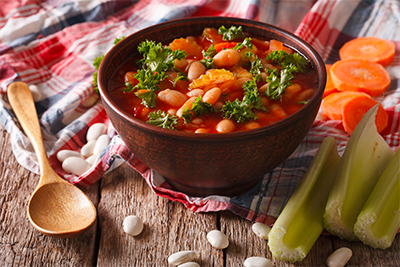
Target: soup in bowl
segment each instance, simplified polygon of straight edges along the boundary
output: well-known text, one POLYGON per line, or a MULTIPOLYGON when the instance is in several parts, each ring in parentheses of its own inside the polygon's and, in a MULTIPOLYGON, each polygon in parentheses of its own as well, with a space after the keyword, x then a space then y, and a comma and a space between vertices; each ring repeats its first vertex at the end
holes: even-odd
POLYGON ((309 130, 319 109, 326 81, 326 72, 323 61, 315 50, 303 40, 288 32, 264 23, 236 18, 214 17, 198 17, 167 22, 150 27, 135 33, 118 42, 105 56, 99 68, 98 77, 99 90, 106 111, 115 129, 132 152, 149 167, 163 175, 172 188, 192 196, 204 196, 214 194, 232 196, 246 192, 258 184, 266 174, 280 164, 296 149, 309 130))

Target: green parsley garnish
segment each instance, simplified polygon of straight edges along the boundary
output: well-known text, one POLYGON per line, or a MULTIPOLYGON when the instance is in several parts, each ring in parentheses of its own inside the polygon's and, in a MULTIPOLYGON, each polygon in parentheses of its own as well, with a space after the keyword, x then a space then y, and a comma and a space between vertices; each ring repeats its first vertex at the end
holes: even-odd
POLYGON ((174 115, 169 114, 164 111, 159 110, 154 112, 149 113, 149 118, 147 121, 147 123, 166 129, 175 130, 177 129, 175 127, 178 121, 178 117, 174 115))
POLYGON ((236 44, 234 48, 232 49, 237 50, 239 50, 244 48, 245 47, 250 48, 248 49, 252 49, 253 45, 251 42, 251 38, 245 38, 243 42, 236 44))
POLYGON ((211 113, 216 111, 214 106, 207 102, 203 102, 201 96, 200 96, 195 99, 195 100, 192 105, 191 109, 185 108, 182 114, 182 116, 186 123, 190 122, 190 121, 193 116, 197 116, 199 117, 205 114, 211 113))
POLYGON ((228 119, 232 119, 239 123, 258 119, 256 115, 254 114, 253 109, 257 109, 266 110, 266 109, 262 103, 259 94, 255 78, 251 80, 246 82, 243 86, 245 93, 242 102, 236 99, 232 102, 228 100, 222 108, 224 118, 228 119))
POLYGON ((203 59, 199 61, 208 69, 212 69, 216 67, 215 66, 213 62, 213 58, 217 53, 217 52, 213 44, 205 51, 205 50, 202 51, 203 59))
POLYGON ((140 90, 134 93, 138 98, 142 99, 142 104, 149 108, 153 108, 156 107, 155 101, 157 96, 155 92, 151 90, 140 90))
MULTIPOLYGON (((134 77, 139 82, 134 86, 130 85, 130 83, 126 83, 125 91, 130 92, 140 89, 147 89, 151 91, 144 94, 135 94, 142 99, 142 104, 148 107, 155 107, 155 92, 160 89, 159 85, 167 76, 166 72, 175 68, 174 61, 186 58, 186 52, 182 50, 173 50, 167 46, 165 46, 160 43, 157 44, 153 41, 146 40, 140 43, 138 47, 138 51, 143 54, 143 58, 138 63, 144 68, 138 70, 134 77)), ((174 80, 174 86, 178 80, 186 79, 185 75, 178 75, 174 80)))
POLYGON ((292 85, 292 80, 294 77, 294 73, 302 72, 306 72, 309 67, 309 62, 303 57, 299 53, 289 54, 284 51, 272 51, 266 58, 266 60, 280 65, 283 67, 279 73, 276 68, 275 70, 267 69, 266 73, 268 76, 266 80, 269 84, 264 94, 268 97, 274 100, 278 100, 284 92, 286 88, 292 85))
POLYGON ((258 56, 251 52, 247 51, 245 53, 245 58, 247 58, 249 59, 250 67, 250 71, 249 71, 255 78, 257 82, 260 82, 262 80, 261 71, 264 67, 261 61, 258 57, 258 56))
POLYGON ((237 27, 236 26, 232 26, 228 29, 225 28, 225 26, 221 26, 218 30, 218 33, 222 35, 223 35, 222 38, 224 40, 229 40, 231 41, 237 38, 243 38, 245 37, 242 31, 242 27, 241 26, 237 27))

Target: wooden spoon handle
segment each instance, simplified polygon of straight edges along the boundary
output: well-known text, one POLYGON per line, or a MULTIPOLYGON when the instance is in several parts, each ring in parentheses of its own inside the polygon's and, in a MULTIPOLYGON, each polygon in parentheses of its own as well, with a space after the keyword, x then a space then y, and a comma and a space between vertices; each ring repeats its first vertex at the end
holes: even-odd
POLYGON ((20 123, 23 129, 27 135, 31 142, 38 158, 40 170, 43 178, 45 172, 53 171, 47 157, 47 153, 45 149, 41 132, 38 118, 31 91, 26 83, 20 82, 14 82, 9 85, 7 90, 8 98, 12 108, 20 123))

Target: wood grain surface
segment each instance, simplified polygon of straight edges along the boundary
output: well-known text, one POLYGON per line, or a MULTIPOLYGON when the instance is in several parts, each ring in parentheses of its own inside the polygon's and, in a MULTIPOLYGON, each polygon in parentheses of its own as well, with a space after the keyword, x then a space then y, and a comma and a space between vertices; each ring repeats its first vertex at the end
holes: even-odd
POLYGON ((83 190, 93 202, 99 212, 96 224, 86 232, 78 236, 64 239, 51 238, 39 233, 28 221, 26 209, 30 194, 36 187, 39 177, 20 166, 11 150, 9 135, 0 124, 0 266, 136 266, 140 267, 155 266, 168 266, 167 258, 172 253, 183 250, 194 250, 197 254, 195 261, 206 267, 235 267, 242 266, 245 259, 251 256, 263 256, 272 260, 275 266, 326 266, 325 262, 328 255, 336 249, 345 246, 352 248, 353 256, 346 266, 400 266, 400 235, 398 234, 391 248, 384 251, 374 249, 359 242, 349 242, 330 235, 322 235, 304 260, 295 264, 275 260, 268 249, 267 242, 256 236, 251 229, 252 223, 230 212, 197 213, 187 209, 184 205, 155 195, 142 177, 135 171, 125 164, 105 176, 96 184, 83 190), (139 235, 134 237, 124 234, 122 224, 125 217, 132 214, 139 216, 144 221, 144 231, 139 235), (214 229, 219 229, 226 233, 230 242, 229 247, 223 250, 213 249, 206 239, 207 232, 214 229))

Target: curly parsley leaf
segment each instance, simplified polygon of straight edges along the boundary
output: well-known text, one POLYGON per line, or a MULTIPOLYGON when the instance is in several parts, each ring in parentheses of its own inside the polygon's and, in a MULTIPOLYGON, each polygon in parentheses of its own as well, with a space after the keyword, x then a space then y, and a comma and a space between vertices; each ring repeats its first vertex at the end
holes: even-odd
POLYGON ((159 89, 159 83, 167 77, 165 73, 153 73, 147 70, 139 69, 135 75, 134 74, 134 78, 139 82, 134 86, 130 86, 132 85, 128 82, 124 85, 128 86, 124 89, 127 92, 132 92, 133 90, 140 89, 148 89, 154 91, 160 90, 159 89))
POLYGON ((204 50, 202 51, 203 59, 199 61, 208 69, 211 69, 216 68, 213 62, 213 58, 217 53, 217 52, 213 44, 206 50, 204 50))
POLYGON ((176 126, 178 121, 178 117, 174 115, 169 114, 164 111, 159 110, 149 113, 149 118, 147 121, 147 123, 160 127, 165 129, 176 130, 175 126, 176 126))
POLYGON ((309 62, 302 56, 298 53, 289 54, 284 51, 274 51, 269 54, 266 58, 267 61, 271 61, 273 63, 281 65, 284 68, 288 69, 292 69, 293 72, 305 72, 308 70, 309 66, 309 62))
POLYGON ((239 50, 244 48, 245 47, 250 48, 248 49, 252 49, 253 45, 251 42, 251 38, 245 38, 243 42, 236 44, 234 48, 233 49, 238 51, 239 50))
POLYGON ((121 37, 115 39, 114 41, 114 45, 116 45, 117 44, 125 38, 125 36, 121 36, 121 37))
POLYGON ((256 115, 254 114, 253 109, 257 109, 266 110, 265 106, 262 104, 260 95, 259 94, 255 78, 248 81, 243 85, 243 90, 246 91, 242 101, 235 99, 232 103, 231 101, 227 101, 222 108, 224 118, 234 120, 239 123, 258 119, 256 115))
POLYGON ((279 74, 277 70, 277 69, 272 70, 268 69, 267 68, 266 73, 270 75, 268 75, 266 80, 268 84, 268 86, 264 94, 268 97, 274 100, 278 100, 280 98, 281 94, 283 94, 286 88, 292 85, 292 81, 291 81, 294 77, 294 76, 291 71, 287 69, 282 69, 279 74))
POLYGON ((187 108, 185 108, 182 114, 182 116, 187 124, 190 121, 194 115, 195 116, 199 117, 205 114, 216 112, 216 110, 214 106, 207 102, 203 102, 201 96, 200 96, 195 99, 195 100, 192 104, 192 105, 191 109, 187 108))
POLYGON ((260 59, 254 53, 247 51, 246 50, 245 57, 246 58, 248 58, 250 63, 250 71, 249 71, 255 78, 257 82, 260 82, 262 80, 261 71, 264 67, 260 59))
POLYGON ((231 41, 237 38, 243 38, 245 37, 243 33, 242 28, 241 26, 237 27, 236 26, 232 26, 228 29, 225 28, 225 26, 221 26, 218 30, 218 33, 222 35, 222 39, 225 40, 229 40, 231 41))
POLYGON ((143 89, 145 90, 140 90, 134 93, 138 98, 142 99, 142 104, 149 108, 153 108, 156 107, 155 101, 156 99, 156 95, 154 91, 143 89))

